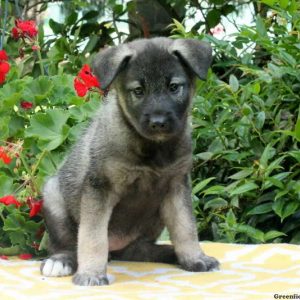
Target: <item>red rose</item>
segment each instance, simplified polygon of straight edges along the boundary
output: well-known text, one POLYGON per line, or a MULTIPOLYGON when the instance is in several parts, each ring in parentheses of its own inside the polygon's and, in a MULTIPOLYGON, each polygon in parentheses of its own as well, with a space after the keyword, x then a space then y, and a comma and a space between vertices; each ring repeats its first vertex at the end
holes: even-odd
POLYGON ((2 161, 6 164, 10 164, 11 160, 12 160, 10 156, 9 156, 4 148, 0 146, 0 159, 2 159, 2 161))
POLYGON ((30 213, 29 214, 30 218, 31 218, 38 214, 41 210, 43 202, 42 200, 36 200, 31 197, 28 197, 27 202, 28 205, 30 209, 30 213))
POLYGON ((19 19, 20 20, 15 20, 15 26, 12 30, 12 35, 14 39, 24 38, 26 37, 33 38, 37 36, 38 32, 35 21, 29 20, 27 20, 23 21, 19 19))
POLYGON ((31 102, 26 101, 22 101, 21 103, 21 107, 24 109, 31 109, 33 107, 33 103, 31 102))
POLYGON ((8 256, 4 255, 0 255, 0 259, 7 260, 8 260, 8 256))
POLYGON ((79 72, 77 76, 74 80, 74 87, 76 91, 78 96, 83 97, 84 97, 89 90, 93 88, 98 88, 101 93, 100 84, 98 80, 92 73, 90 69, 89 65, 85 64, 79 72))
POLYGON ((1 84, 5 81, 6 77, 6 74, 9 72, 10 68, 10 64, 7 62, 8 58, 7 54, 6 54, 5 50, 0 50, 0 84, 1 84))
POLYGON ((32 258, 32 254, 26 253, 22 254, 21 255, 20 253, 19 258, 23 260, 27 260, 32 258))
POLYGON ((5 205, 15 205, 16 207, 20 207, 21 205, 21 204, 15 197, 11 195, 6 195, 8 196, 5 196, 1 198, 0 199, 0 203, 3 203, 5 205))

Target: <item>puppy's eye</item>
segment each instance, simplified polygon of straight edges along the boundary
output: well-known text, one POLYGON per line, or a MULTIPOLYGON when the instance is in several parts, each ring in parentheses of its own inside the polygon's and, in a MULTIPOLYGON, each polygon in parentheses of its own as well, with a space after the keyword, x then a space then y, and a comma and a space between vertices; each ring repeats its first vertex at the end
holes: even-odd
POLYGON ((175 93, 179 91, 179 89, 180 85, 176 83, 171 83, 169 86, 169 91, 173 93, 175 93))
POLYGON ((133 92, 135 96, 140 97, 144 95, 144 92, 142 87, 135 87, 137 88, 133 89, 133 92))

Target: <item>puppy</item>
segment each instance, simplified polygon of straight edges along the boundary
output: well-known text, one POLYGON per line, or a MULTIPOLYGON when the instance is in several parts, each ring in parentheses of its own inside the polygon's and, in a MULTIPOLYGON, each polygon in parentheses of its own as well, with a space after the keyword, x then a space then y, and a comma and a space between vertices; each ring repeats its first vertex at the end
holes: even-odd
POLYGON ((49 249, 50 257, 41 264, 41 273, 45 276, 67 276, 73 274, 73 284, 87 286, 108 284, 106 272, 108 257, 119 260, 175 263, 185 270, 197 272, 209 271, 218 268, 218 261, 214 258, 205 255, 199 246, 196 225, 192 212, 191 193, 189 175, 192 164, 192 154, 191 135, 188 118, 196 78, 205 79, 211 60, 211 48, 207 43, 194 40, 156 38, 138 40, 115 47, 102 50, 93 63, 93 71, 99 79, 104 90, 110 88, 106 99, 88 127, 56 175, 48 180, 44 187, 44 215, 50 239, 49 249), (173 245, 158 245, 154 243, 166 225, 173 245))

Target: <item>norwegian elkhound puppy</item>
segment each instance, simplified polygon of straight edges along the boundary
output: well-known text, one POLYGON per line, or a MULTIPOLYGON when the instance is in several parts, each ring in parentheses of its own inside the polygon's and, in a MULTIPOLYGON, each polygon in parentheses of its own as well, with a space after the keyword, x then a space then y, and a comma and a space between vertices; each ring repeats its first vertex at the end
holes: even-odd
POLYGON ((44 188, 44 213, 50 239, 49 251, 51 256, 41 264, 41 273, 46 276, 67 276, 75 273, 73 283, 80 285, 108 285, 106 272, 108 257, 119 260, 177 263, 185 270, 196 272, 209 271, 218 268, 218 261, 214 258, 205 255, 199 246, 196 225, 192 212, 191 195, 189 176, 192 164, 192 154, 191 135, 188 116, 194 89, 195 77, 205 79, 212 58, 211 47, 206 43, 195 40, 183 39, 154 38, 138 40, 103 50, 97 55, 92 68, 101 82, 102 89, 109 89, 106 99, 88 127, 56 175, 47 181, 44 188), (166 225, 169 232, 173 245, 158 245, 154 243, 166 225))

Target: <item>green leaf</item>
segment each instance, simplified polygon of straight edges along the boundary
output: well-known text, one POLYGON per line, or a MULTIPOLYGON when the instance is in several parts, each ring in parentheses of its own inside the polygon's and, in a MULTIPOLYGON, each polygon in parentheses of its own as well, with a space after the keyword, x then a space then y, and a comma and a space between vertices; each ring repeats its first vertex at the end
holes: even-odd
POLYGON ((261 241, 259 242, 263 242, 265 241, 264 234, 262 231, 255 228, 249 225, 243 224, 238 224, 235 226, 235 230, 239 233, 243 233, 247 235, 249 237, 261 241))
POLYGON ((256 26, 257 32, 260 36, 265 37, 267 37, 267 31, 265 26, 264 19, 258 14, 256 17, 256 26))
POLYGON ((0 114, 0 136, 1 140, 6 140, 9 136, 9 127, 6 125, 10 123, 11 117, 9 116, 1 116, 0 114))
POLYGON ((246 103, 244 103, 242 107, 242 112, 244 116, 247 116, 253 114, 252 108, 246 103))
POLYGON ((266 242, 270 240, 272 240, 278 237, 282 236, 286 236, 286 234, 282 232, 274 230, 272 230, 270 231, 266 233, 265 232, 264 239, 266 242))
POLYGON ((285 51, 281 49, 279 49, 279 54, 281 59, 288 64, 295 67, 297 66, 297 62, 295 58, 291 55, 285 51))
POLYGON ((78 17, 78 13, 76 11, 72 11, 67 17, 65 23, 70 26, 71 25, 73 25, 76 21, 78 17))
POLYGON ((99 16, 99 11, 93 10, 91 11, 90 11, 84 14, 82 18, 82 19, 87 20, 95 18, 99 16))
POLYGON ((269 182, 267 181, 271 182, 271 184, 281 189, 285 188, 284 187, 284 184, 282 183, 283 182, 273 177, 268 177, 266 181, 269 182))
POLYGON ((220 185, 214 185, 216 186, 212 186, 207 189, 201 192, 206 196, 207 195, 217 194, 220 194, 224 192, 225 191, 225 187, 220 185))
POLYGON ((14 189, 13 186, 13 178, 11 177, 9 177, 3 174, 0 174, 0 197, 2 197, 13 193, 14 189))
POLYGON ((291 150, 293 151, 289 151, 288 154, 294 158, 300 163, 300 150, 291 150))
POLYGON ((197 184, 196 185, 192 190, 193 195, 194 194, 197 194, 199 192, 210 182, 215 179, 215 177, 212 177, 208 178, 204 180, 203 180, 197 184))
POLYGON ((255 82, 251 87, 252 89, 252 93, 257 94, 255 95, 259 94, 259 93, 261 89, 260 83, 259 82, 255 82))
POLYGON ((174 26, 177 32, 178 32, 184 35, 186 30, 185 29, 185 28, 180 22, 175 19, 173 19, 174 26))
POLYGON ((196 157, 201 159, 205 161, 209 160, 213 157, 214 153, 210 152, 201 152, 203 153, 198 153, 197 152, 196 157))
POLYGON ((255 127, 258 129, 262 129, 265 122, 265 117, 266 119, 265 113, 266 112, 262 111, 258 113, 255 120, 255 127))
POLYGON ((267 177, 265 182, 263 186, 264 191, 266 189, 267 189, 273 185, 277 186, 281 188, 284 188, 280 185, 278 186, 278 181, 282 181, 292 173, 290 172, 281 172, 271 177, 267 177), (270 180, 268 179, 273 178, 270 180), (277 182, 276 183, 276 184, 273 183, 277 182), (273 179, 275 180, 272 180, 273 179))
POLYGON ((231 74, 229 78, 229 84, 231 89, 234 93, 238 91, 239 87, 239 82, 237 78, 232 74, 231 74))
POLYGON ((239 180, 247 177, 253 173, 253 169, 245 169, 243 170, 242 170, 228 177, 231 179, 238 180, 239 180))
POLYGON ((231 208, 226 215, 226 222, 229 227, 233 227, 236 223, 236 218, 231 208))
POLYGON ((6 247, 0 247, 0 255, 16 256, 16 255, 20 254, 21 249, 20 248, 17 244, 16 246, 6 247))
POLYGON ((98 35, 91 35, 87 44, 84 49, 82 53, 84 54, 89 53, 94 50, 94 49, 99 41, 99 39, 100 39, 98 35))
POLYGON ((289 0, 279 0, 279 4, 282 9, 286 9, 289 3, 289 0))
POLYGON ((54 34, 63 34, 65 29, 65 28, 64 24, 59 23, 50 18, 49 23, 49 25, 52 30, 54 34))
POLYGON ((281 222, 287 217, 295 213, 297 210, 299 206, 299 203, 295 201, 288 201, 287 199, 283 198, 279 198, 274 202, 272 207, 274 212, 281 218, 281 222))
POLYGON ((69 126, 65 124, 69 117, 69 112, 62 110, 57 109, 53 110, 50 110, 45 113, 38 113, 31 118, 30 122, 30 126, 26 129, 25 134, 26 137, 34 137, 39 139, 39 147, 43 150, 51 150, 55 149, 61 145, 67 137, 69 132, 69 126))
POLYGON ((268 163, 269 159, 270 159, 274 156, 276 152, 274 148, 270 145, 272 144, 268 144, 265 148, 261 156, 260 160, 260 164, 263 168, 267 168, 268 163))
POLYGON ((206 202, 204 206, 204 210, 208 209, 209 208, 216 209, 223 208, 228 206, 228 202, 222 198, 217 198, 210 200, 206 202))
POLYGON ((300 110, 299 112, 296 124, 295 125, 295 131, 294 129, 295 133, 295 136, 298 141, 300 141, 300 110))
POLYGON ((214 8, 207 13, 206 18, 207 23, 209 28, 212 28, 219 24, 221 19, 221 13, 218 9, 214 8))
POLYGON ((18 231, 14 231, 9 233, 9 238, 13 246, 14 245, 18 245, 22 246, 26 245, 26 234, 25 236, 24 232, 18 231))
POLYGON ((247 182, 243 184, 234 189, 230 192, 230 196, 242 194, 258 188, 258 185, 253 182, 247 182))
POLYGON ((272 6, 279 0, 261 0, 261 2, 266 4, 270 6, 272 6))
POLYGON ((21 214, 15 213, 13 213, 8 215, 4 222, 3 230, 6 231, 13 231, 22 232, 23 228, 23 227, 25 224, 25 218, 21 214))
POLYGON ((53 87, 53 83, 51 81, 48 76, 40 76, 40 77, 34 80, 27 85, 25 89, 23 97, 28 101, 35 101, 37 105, 38 104, 43 100, 47 99, 51 92, 53 87))
POLYGON ((268 213, 272 211, 272 203, 268 202, 270 203, 265 203, 254 207, 254 208, 249 211, 248 211, 247 215, 256 215, 268 213))

